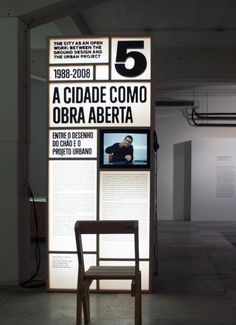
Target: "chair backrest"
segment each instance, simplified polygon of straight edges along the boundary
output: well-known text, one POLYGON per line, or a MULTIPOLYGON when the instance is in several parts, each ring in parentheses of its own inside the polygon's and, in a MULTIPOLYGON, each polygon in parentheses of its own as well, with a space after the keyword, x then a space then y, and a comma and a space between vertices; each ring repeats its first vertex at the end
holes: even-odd
POLYGON ((88 220, 90 221, 77 221, 75 225, 75 233, 76 239, 77 249, 79 264, 79 272, 82 277, 84 273, 84 265, 83 250, 82 239, 81 235, 84 234, 134 234, 134 247, 135 263, 136 271, 139 272, 139 248, 138 225, 138 220, 110 220, 94 221, 88 220))

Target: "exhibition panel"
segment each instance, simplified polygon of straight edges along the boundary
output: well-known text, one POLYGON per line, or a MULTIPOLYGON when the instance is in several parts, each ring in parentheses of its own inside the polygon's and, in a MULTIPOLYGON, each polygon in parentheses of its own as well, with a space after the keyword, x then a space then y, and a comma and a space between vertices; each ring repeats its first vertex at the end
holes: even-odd
MULTIPOLYGON (((140 268, 142 273, 142 290, 151 291, 154 266, 154 233, 155 229, 154 210, 155 205, 154 194, 155 182, 153 138, 154 130, 152 87, 152 39, 148 37, 122 37, 103 36, 99 37, 81 37, 49 38, 48 125, 48 230, 49 290, 76 290, 78 266, 74 233, 74 226, 77 220, 139 220, 139 239, 140 268)), ((133 265, 131 239, 127 235, 99 236, 84 235, 83 239, 84 249, 86 253, 86 267, 90 265, 133 265), (117 242, 119 249, 114 251, 117 242)), ((95 290, 127 290, 127 281, 95 281, 91 288, 95 290)))

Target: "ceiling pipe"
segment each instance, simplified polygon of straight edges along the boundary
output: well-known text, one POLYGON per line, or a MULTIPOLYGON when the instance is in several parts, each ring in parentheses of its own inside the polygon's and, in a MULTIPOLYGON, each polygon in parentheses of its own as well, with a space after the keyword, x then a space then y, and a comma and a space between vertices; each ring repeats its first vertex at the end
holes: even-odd
POLYGON ((212 123, 211 121, 214 120, 236 120, 236 113, 227 113, 229 112, 223 113, 222 112, 216 113, 198 113, 194 108, 192 111, 192 122, 193 122, 195 126, 203 127, 235 127, 236 125, 236 123, 212 123), (198 120, 205 120, 205 123, 198 122, 198 120))
POLYGON ((156 106, 169 107, 194 107, 196 106, 195 101, 189 100, 157 100, 155 103, 156 106))

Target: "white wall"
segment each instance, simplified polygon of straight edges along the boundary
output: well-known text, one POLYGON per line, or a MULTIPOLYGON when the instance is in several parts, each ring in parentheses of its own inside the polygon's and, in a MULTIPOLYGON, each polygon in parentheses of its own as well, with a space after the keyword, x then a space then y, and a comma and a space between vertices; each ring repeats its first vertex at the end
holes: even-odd
POLYGON ((212 220, 223 221, 236 220, 236 149, 236 138, 230 139, 214 138, 216 139, 198 139, 192 141, 191 166, 191 220, 196 221, 212 220))
MULTIPOLYGON (((198 127, 190 126, 180 110, 174 108, 171 110, 157 109, 156 116, 156 127, 158 135, 160 147, 158 154, 157 192, 158 212, 158 219, 163 220, 168 219, 173 220, 173 206, 174 176, 173 172, 174 168, 174 145, 176 144, 195 139, 206 138, 236 138, 236 127, 198 127)), ((167 96, 176 98, 177 94, 180 98, 191 99, 198 99, 200 104, 200 111, 218 112, 222 111, 235 112, 236 102, 236 96, 232 93, 226 93, 226 89, 216 92, 207 93, 207 90, 201 90, 201 93, 190 95, 181 95, 180 92, 159 94, 159 99, 162 96, 167 96)))

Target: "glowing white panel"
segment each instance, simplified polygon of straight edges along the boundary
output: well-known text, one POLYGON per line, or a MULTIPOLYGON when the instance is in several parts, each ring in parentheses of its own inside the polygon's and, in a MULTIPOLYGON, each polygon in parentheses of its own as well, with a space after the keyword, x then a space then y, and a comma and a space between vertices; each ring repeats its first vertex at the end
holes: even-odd
POLYGON ((125 234, 119 235, 121 234, 113 234, 111 235, 100 235, 100 257, 105 258, 134 258, 134 236, 129 234, 129 235, 125 234))
MULTIPOLYGON (((139 246, 140 258, 149 258, 149 247, 150 203, 150 171, 111 171, 102 171, 100 174, 100 220, 139 220, 139 246)), ((115 252, 121 256, 130 256, 132 243, 128 240, 118 242, 113 235, 113 237, 106 237, 101 237, 100 244, 100 257, 106 257, 113 258, 115 252)))
POLYGON ((150 57, 151 49, 151 38, 120 38, 112 37, 112 45, 111 66, 112 70, 111 77, 112 80, 127 80, 131 79, 144 80, 151 80, 151 55, 150 57))
POLYGON ((148 290, 150 288, 149 281, 149 275, 150 271, 149 268, 149 264, 148 260, 147 262, 142 261, 141 263, 140 261, 140 267, 142 279, 141 280, 141 284, 142 290, 148 290))
POLYGON ((49 157, 52 158, 97 158, 97 130, 92 130, 88 129, 86 130, 82 129, 64 130, 66 129, 60 130, 49 130, 49 157))
POLYGON ((150 82, 144 82, 140 83, 136 82, 123 83, 99 82, 91 83, 51 83, 49 86, 49 121, 50 127, 66 127, 117 126, 150 126, 151 98, 151 86, 150 82))
MULTIPOLYGON (((78 259, 77 254, 49 254, 49 289, 69 289, 73 290, 77 288, 78 263, 78 259)), ((89 265, 96 265, 96 255, 88 254, 84 256, 85 265, 86 269, 89 265)), ((90 287, 91 289, 95 289, 96 285, 95 280, 90 287)))
POLYGON ((104 38, 82 38, 54 39, 50 39, 49 44, 49 64, 79 64, 104 63, 108 63, 109 57, 109 47, 108 38, 104 38))
POLYGON ((77 80, 75 81, 88 80, 93 80, 94 76, 94 70, 93 66, 86 65, 80 66, 76 65, 72 66, 66 66, 50 66, 49 69, 49 80, 52 81, 70 81, 77 80))
POLYGON ((95 80, 109 80, 109 66, 107 65, 97 65, 96 68, 95 80))
MULTIPOLYGON (((131 281, 129 280, 101 280, 100 283, 100 288, 103 290, 112 290, 110 289, 117 290, 130 290, 131 286, 131 281)), ((149 262, 140 262, 141 277, 141 284, 142 290, 148 290, 149 288, 149 262)), ((134 262, 113 261, 102 261, 101 260, 100 265, 105 266, 133 266, 134 262)))
MULTIPOLYGON (((74 229, 74 225, 77 220, 96 220, 96 210, 97 202, 96 198, 97 192, 97 161, 65 160, 51 160, 49 163, 49 225, 49 251, 76 251, 74 229)), ((91 241, 89 239, 86 245, 86 250, 93 250, 95 246, 95 239, 91 241)))

